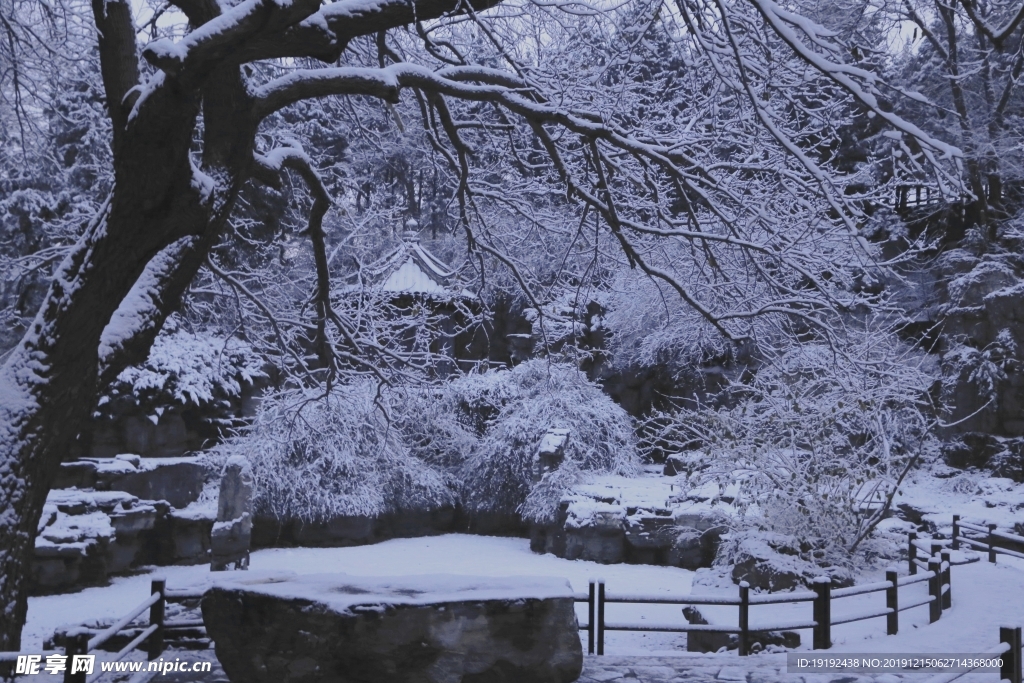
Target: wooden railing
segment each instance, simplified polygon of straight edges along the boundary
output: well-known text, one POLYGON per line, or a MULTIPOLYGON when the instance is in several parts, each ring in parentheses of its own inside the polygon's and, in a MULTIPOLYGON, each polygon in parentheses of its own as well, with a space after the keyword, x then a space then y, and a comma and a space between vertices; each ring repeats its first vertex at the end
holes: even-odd
POLYGON ((130 623, 149 610, 149 624, 126 645, 113 655, 109 662, 119 662, 143 645, 150 661, 157 659, 165 649, 164 637, 167 630, 193 628, 203 625, 202 620, 165 620, 166 604, 201 598, 202 592, 166 590, 166 579, 158 578, 152 581, 150 595, 133 609, 97 635, 80 628, 66 633, 64 651, 30 652, 0 652, 0 663, 15 663, 21 657, 40 655, 45 657, 55 655, 64 657, 64 683, 93 683, 110 672, 96 671, 89 673, 85 671, 76 671, 73 666, 76 656, 87 655, 99 649, 112 638, 124 631, 130 623))
POLYGON ((586 603, 588 606, 588 618, 586 623, 579 623, 577 628, 581 631, 587 631, 588 635, 588 654, 594 654, 595 646, 595 639, 596 609, 599 602, 603 597, 603 582, 600 586, 602 593, 599 597, 597 594, 596 583, 593 579, 589 583, 589 588, 588 593, 582 594, 575 594, 574 599, 576 603, 586 603))
POLYGON ((921 184, 901 184, 896 186, 894 204, 896 211, 902 212, 912 208, 916 208, 938 204, 943 200, 941 192, 936 188, 921 184))
POLYGON ((1018 543, 1024 546, 1024 536, 998 530, 997 525, 991 523, 984 526, 967 522, 961 521, 960 515, 953 515, 953 532, 950 544, 953 549, 958 549, 962 543, 976 549, 986 550, 988 554, 988 561, 995 564, 998 553, 1018 558, 1024 559, 1024 553, 998 545, 998 541, 1018 543), (973 534, 981 534, 984 536, 977 536, 973 534))
POLYGON ((920 574, 914 566, 913 575, 900 577, 895 569, 886 571, 886 581, 832 590, 829 577, 820 577, 813 582, 813 591, 757 595, 750 595, 749 583, 740 582, 737 597, 721 596, 693 596, 622 595, 607 592, 604 581, 592 582, 587 596, 577 596, 578 602, 588 601, 588 624, 579 628, 588 631, 588 653, 604 655, 605 632, 614 631, 670 632, 708 632, 737 634, 739 656, 750 655, 751 634, 755 632, 806 629, 813 629, 813 649, 827 649, 831 647, 831 626, 886 616, 886 633, 892 636, 899 632, 899 612, 928 605, 930 623, 937 621, 944 610, 952 606, 950 562, 948 556, 930 558, 920 574), (724 605, 738 607, 738 618, 735 626, 703 624, 676 624, 608 622, 605 617, 605 604, 724 605), (750 624, 750 607, 759 605, 812 602, 812 614, 809 620, 750 624), (855 596, 885 592, 885 607, 832 617, 832 604, 834 600, 855 596), (928 597, 900 605, 899 588, 928 581, 928 597))

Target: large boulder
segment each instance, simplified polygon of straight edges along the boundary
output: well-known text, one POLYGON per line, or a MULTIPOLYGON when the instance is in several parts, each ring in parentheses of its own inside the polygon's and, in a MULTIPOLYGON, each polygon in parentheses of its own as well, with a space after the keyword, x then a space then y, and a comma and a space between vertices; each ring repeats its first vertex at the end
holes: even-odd
POLYGON ((132 464, 125 460, 115 459, 113 464, 121 467, 101 465, 98 470, 96 488, 100 490, 125 491, 142 499, 153 500, 165 500, 175 508, 181 509, 198 500, 207 479, 207 467, 195 458, 180 458, 150 459, 132 464))
POLYGON ((565 558, 572 560, 579 559, 607 564, 621 563, 625 556, 625 539, 626 509, 620 505, 587 500, 571 502, 568 508, 565 526, 565 558))
POLYGON ((670 564, 667 557, 679 533, 671 517, 666 510, 664 514, 637 514, 626 517, 625 540, 626 561, 633 564, 646 564, 661 565, 670 564))
POLYGON ((481 578, 461 576, 353 577, 336 573, 277 579, 237 579, 222 582, 206 592, 202 602, 204 622, 226 673, 234 683, 489 683, 568 683, 577 679, 582 671, 582 653, 572 591, 564 578, 481 578))
POLYGON ((801 557, 802 546, 793 537, 776 533, 755 531, 742 534, 734 540, 736 544, 731 575, 734 582, 748 581, 751 588, 776 592, 810 587, 815 578, 825 575, 830 576, 833 589, 852 586, 854 582, 851 572, 842 567, 822 567, 801 557))
POLYGON ((98 491, 124 491, 144 500, 166 500, 172 507, 183 508, 199 499, 208 476, 207 467, 196 457, 142 459, 139 455, 121 454, 113 458, 82 460, 62 463, 56 476, 53 489, 94 489, 98 491))
POLYGON ((190 565, 208 563, 210 559, 212 528, 215 524, 217 509, 211 505, 200 502, 188 506, 180 510, 173 510, 157 522, 152 536, 155 541, 157 558, 156 565, 190 565))
POLYGON ((544 436, 532 460, 532 476, 534 483, 538 482, 547 474, 555 471, 562 463, 570 432, 569 429, 551 428, 544 436))

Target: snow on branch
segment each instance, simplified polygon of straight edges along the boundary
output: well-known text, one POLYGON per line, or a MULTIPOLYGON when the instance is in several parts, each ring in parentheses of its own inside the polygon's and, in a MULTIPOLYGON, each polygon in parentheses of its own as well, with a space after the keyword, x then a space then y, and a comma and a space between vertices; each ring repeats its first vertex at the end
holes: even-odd
MULTIPOLYGON (((328 4, 321 9, 319 0, 247 0, 205 23, 178 42, 165 39, 154 41, 143 50, 143 56, 149 63, 171 75, 186 75, 199 81, 215 67, 230 63, 236 65, 260 60, 309 57, 326 62, 335 62, 352 39, 462 11, 458 0, 419 0, 412 2, 401 0, 345 0, 328 4)), ((499 0, 484 0, 476 4, 478 12, 497 4, 499 0)))
POLYGON ((203 24, 177 43, 164 38, 153 42, 143 50, 143 57, 153 65, 171 75, 187 74, 195 78, 201 78, 248 42, 261 35, 275 35, 313 14, 319 5, 319 0, 290 0, 286 3, 275 0, 246 0, 203 24))
POLYGON ((100 376, 108 381, 114 378, 127 364, 144 359, 144 350, 148 350, 167 314, 178 302, 167 300, 167 283, 178 269, 188 253, 196 247, 199 240, 194 237, 186 237, 175 241, 151 260, 129 293, 121 303, 102 333, 99 346, 100 376))
POLYGON ((979 30, 987 36, 998 48, 1019 27, 1024 17, 1024 3, 1021 3, 1013 17, 1001 28, 993 28, 979 13, 974 0, 962 0, 962 4, 971 20, 979 30))
POLYGON ((931 136, 918 126, 891 112, 882 109, 876 97, 871 91, 877 76, 861 68, 836 62, 810 47, 800 36, 798 31, 820 47, 827 45, 820 39, 830 34, 827 30, 804 17, 788 12, 771 0, 750 0, 780 38, 789 45, 796 55, 824 75, 837 83, 864 105, 896 129, 915 138, 923 145, 941 154, 942 158, 962 158, 963 152, 957 147, 931 136))

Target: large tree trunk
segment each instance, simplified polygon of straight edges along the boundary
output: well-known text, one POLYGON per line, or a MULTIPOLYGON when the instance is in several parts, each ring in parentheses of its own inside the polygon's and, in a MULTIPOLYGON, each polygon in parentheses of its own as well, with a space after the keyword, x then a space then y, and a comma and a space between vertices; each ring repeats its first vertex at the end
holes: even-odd
MULTIPOLYGON (((114 189, 101 213, 59 268, 30 331, 0 370, 0 651, 20 650, 20 632, 24 623, 36 533, 45 500, 63 458, 88 418, 95 402, 98 380, 111 381, 125 366, 144 360, 164 320, 175 308, 223 228, 251 161, 254 130, 237 66, 218 68, 209 80, 219 90, 212 95, 174 82, 150 81, 150 87, 139 90, 134 26, 129 5, 123 0, 93 0, 104 82, 114 133, 114 189), (204 165, 215 177, 199 172, 190 156, 199 110, 205 103, 208 128, 215 128, 215 140, 206 145, 204 165)), ((202 4, 193 21, 200 25, 217 14, 214 3, 202 4)))
POLYGON ((108 377, 148 353, 149 344, 131 343, 139 334, 152 340, 180 292, 188 285, 230 207, 235 181, 212 186, 197 181, 188 156, 198 105, 162 90, 154 94, 163 100, 139 112, 140 119, 124 133, 125 140, 115 146, 115 188, 104 210, 59 268, 31 329, 0 370, 0 613, 0 651, 19 650, 36 532, 45 499, 62 460, 94 405, 101 360, 108 377), (116 312, 115 324, 107 327, 116 312))

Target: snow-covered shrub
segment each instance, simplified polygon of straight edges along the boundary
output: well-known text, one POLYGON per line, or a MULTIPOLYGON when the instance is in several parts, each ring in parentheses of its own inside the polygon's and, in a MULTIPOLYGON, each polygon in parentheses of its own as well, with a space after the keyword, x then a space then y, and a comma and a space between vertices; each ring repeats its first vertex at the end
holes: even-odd
POLYGON ((574 366, 542 360, 531 360, 508 371, 491 372, 468 378, 464 387, 453 386, 452 391, 460 396, 499 406, 496 415, 490 420, 480 444, 466 464, 464 475, 466 504, 473 509, 506 513, 521 512, 528 519, 543 519, 553 515, 562 493, 579 479, 575 473, 596 472, 630 475, 638 471, 639 459, 630 417, 574 366), (531 494, 531 475, 532 459, 543 435, 551 428, 568 428, 570 435, 563 465, 531 494))
POLYGON ((157 415, 171 405, 185 405, 197 407, 215 406, 240 397, 244 388, 266 379, 262 359, 242 340, 201 332, 188 332, 172 317, 161 334, 157 337, 145 362, 125 369, 99 400, 100 414, 108 414, 127 407, 140 407, 157 415))
POLYGON ((463 380, 458 380, 438 387, 408 388, 398 391, 392 412, 392 418, 412 456, 445 473, 455 482, 459 471, 479 443, 479 437, 475 430, 475 418, 460 403, 457 394, 452 388, 463 380))
POLYGON ((809 587, 814 579, 823 575, 831 576, 833 587, 840 587, 853 584, 853 576, 847 567, 829 566, 823 551, 806 542, 801 542, 793 536, 754 529, 748 529, 728 535, 720 544, 716 562, 718 566, 731 567, 731 574, 734 581, 747 581, 752 587, 773 591, 792 589, 805 585, 809 587))
POLYGON ((449 407, 457 411, 460 416, 481 437, 502 409, 520 396, 519 388, 516 382, 512 379, 513 375, 504 369, 490 372, 472 373, 462 376, 444 386, 444 396, 449 407))
POLYGON ((953 343, 950 348, 943 356, 943 370, 942 395, 944 404, 962 413, 979 412, 996 412, 999 407, 998 403, 1000 390, 1008 378, 1008 373, 1020 364, 1017 358, 1018 346, 1011 332, 1007 329, 1001 329, 993 342, 980 349, 961 343, 953 343), (981 407, 956 405, 958 390, 965 385, 971 387, 981 407))
POLYGON ((264 399, 251 430, 218 449, 223 453, 244 455, 252 464, 256 489, 255 505, 257 513, 279 518, 317 522, 340 516, 375 516, 395 511, 428 509, 455 504, 455 492, 447 485, 443 473, 413 455, 399 431, 376 402, 377 385, 364 381, 336 387, 327 395, 315 391, 289 390, 264 399))
POLYGON ((737 529, 758 529, 791 536, 814 550, 818 561, 837 564, 849 561, 850 553, 865 540, 912 464, 933 454, 936 445, 930 434, 932 422, 925 404, 934 373, 928 357, 908 350, 883 329, 850 331, 842 348, 817 343, 791 344, 787 350, 767 359, 751 382, 731 386, 732 399, 715 408, 682 409, 657 418, 662 439, 652 438, 647 445, 698 442, 708 455, 708 467, 694 476, 693 483, 715 481, 722 485, 742 479, 742 495, 737 501, 737 529))
POLYGON ((343 515, 374 516, 400 510, 430 509, 462 502, 474 510, 523 515, 534 520, 550 517, 564 493, 587 472, 637 474, 639 458, 629 416, 573 366, 534 360, 513 369, 466 375, 437 386, 387 388, 378 397, 376 384, 365 382, 336 387, 328 396, 294 389, 265 398, 250 430, 216 449, 218 457, 241 453, 253 463, 257 512, 281 519, 320 521, 343 515), (569 428, 571 433, 563 465, 534 487, 531 476, 532 459, 546 431, 555 427, 569 428))

